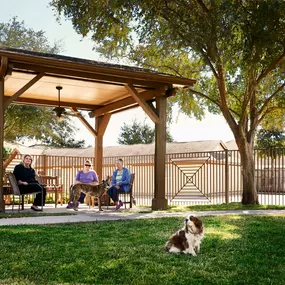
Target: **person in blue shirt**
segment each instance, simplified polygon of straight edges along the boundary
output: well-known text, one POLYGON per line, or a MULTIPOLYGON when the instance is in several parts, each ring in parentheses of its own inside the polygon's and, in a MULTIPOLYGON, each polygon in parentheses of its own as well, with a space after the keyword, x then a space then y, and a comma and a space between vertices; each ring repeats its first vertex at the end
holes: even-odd
POLYGON ((118 199, 119 195, 119 192, 129 192, 130 190, 130 174, 129 170, 125 167, 123 167, 123 161, 120 157, 116 162, 116 169, 113 173, 112 178, 111 185, 107 192, 107 195, 113 200, 116 207, 116 210, 119 210, 123 205, 122 201, 118 199))

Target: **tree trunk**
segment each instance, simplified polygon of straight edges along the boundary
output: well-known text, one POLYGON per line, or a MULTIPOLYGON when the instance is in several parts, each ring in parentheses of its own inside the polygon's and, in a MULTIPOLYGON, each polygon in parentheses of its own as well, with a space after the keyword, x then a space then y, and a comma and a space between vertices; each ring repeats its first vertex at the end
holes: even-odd
POLYGON ((258 198, 256 190, 255 179, 254 180, 255 173, 254 152, 252 143, 247 141, 246 139, 240 137, 236 140, 238 145, 241 158, 242 170, 243 191, 242 200, 242 204, 258 204, 258 198))

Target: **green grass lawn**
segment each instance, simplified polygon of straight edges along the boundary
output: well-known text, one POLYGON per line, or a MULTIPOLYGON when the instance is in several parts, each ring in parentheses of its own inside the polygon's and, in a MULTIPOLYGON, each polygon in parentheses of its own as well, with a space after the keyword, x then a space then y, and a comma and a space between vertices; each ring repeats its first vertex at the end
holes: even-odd
POLYGON ((245 205, 241 204, 243 203, 234 202, 233 203, 223 204, 202 205, 186 206, 169 206, 169 211, 175 212, 188 211, 213 211, 234 210, 256 210, 281 209, 285 209, 285 206, 273 205, 265 205, 259 204, 251 205, 253 204, 245 205))
MULTIPOLYGON (((265 210, 274 209, 278 210, 285 209, 285 206, 273 205, 264 205, 260 204, 256 205, 251 204, 249 205, 243 205, 242 203, 234 202, 233 203, 223 204, 215 204, 203 205, 181 206, 168 206, 168 207, 167 211, 163 211, 159 210, 155 211, 151 210, 147 211, 144 209, 147 207, 141 207, 143 210, 141 211, 142 213, 149 212, 187 212, 194 211, 192 212, 201 211, 217 211, 238 210, 265 210)), ((136 207, 139 209, 140 207, 136 207)))
POLYGON ((35 226, 10 226, 0 227, 1 244, 0 275, 0 284, 144 284, 149 285, 188 284, 284 284, 285 276, 285 248, 284 244, 285 228, 285 216, 233 216, 202 217, 205 227, 205 236, 201 246, 201 253, 196 257, 180 254, 176 255, 165 252, 163 247, 169 236, 183 225, 183 218, 170 218, 139 220, 131 220, 76 224, 35 226))

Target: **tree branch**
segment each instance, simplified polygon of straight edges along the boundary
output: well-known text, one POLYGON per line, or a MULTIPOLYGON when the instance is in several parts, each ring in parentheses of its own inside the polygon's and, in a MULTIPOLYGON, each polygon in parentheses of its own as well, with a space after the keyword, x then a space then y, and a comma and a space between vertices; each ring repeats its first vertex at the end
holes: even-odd
POLYGON ((254 135, 256 128, 258 124, 258 114, 256 104, 256 96, 255 89, 253 89, 251 98, 250 103, 250 126, 248 134, 251 139, 254 135))
POLYGON ((264 117, 273 111, 278 110, 285 110, 285 107, 284 107, 272 106, 274 107, 269 107, 262 115, 258 120, 258 124, 262 123, 261 122, 264 118, 264 117))
POLYGON ((188 90, 195 94, 204 98, 210 101, 220 108, 220 106, 219 102, 216 101, 212 99, 206 95, 200 92, 190 88, 188 88, 188 90))
POLYGON ((197 0, 197 2, 199 5, 200 6, 201 6, 204 12, 209 13, 210 11, 207 7, 203 1, 204 0, 197 0))
POLYGON ((272 62, 270 66, 261 72, 261 73, 257 79, 257 82, 255 83, 259 84, 259 83, 263 78, 267 76, 267 74, 271 72, 284 58, 285 56, 285 49, 284 49, 282 54, 272 62))
POLYGON ((262 114, 265 109, 268 105, 271 100, 281 91, 282 91, 283 88, 284 90, 285 85, 285 81, 283 84, 278 87, 276 91, 265 100, 263 105, 258 113, 258 115, 262 114))
POLYGON ((254 69, 249 69, 248 75, 247 78, 248 78, 247 87, 246 91, 244 95, 244 100, 242 106, 242 112, 240 117, 240 121, 243 126, 247 125, 248 121, 248 115, 249 109, 248 111, 248 106, 250 103, 250 110, 251 120, 255 120, 253 118, 253 114, 255 117, 256 110, 254 110, 255 106, 255 90, 256 82, 254 69))
MULTIPOLYGON (((183 77, 183 75, 177 71, 174 67, 165 65, 158 65, 160 66, 155 66, 155 68, 164 68, 168 69, 172 71, 177 75, 181 77, 183 77)), ((152 68, 154 68, 154 66, 149 64, 144 64, 144 66, 152 68)))
POLYGON ((237 130, 238 126, 228 107, 227 103, 226 92, 226 88, 224 76, 222 63, 220 57, 218 57, 217 72, 218 70, 218 80, 217 78, 218 84, 220 97, 221 99, 221 103, 220 108, 225 118, 229 125, 235 136, 236 138, 237 134, 237 130))
POLYGON ((205 53, 201 47, 200 51, 203 57, 210 67, 217 81, 218 81, 219 77, 219 76, 213 65, 210 60, 207 54, 206 55, 206 51, 205 53))

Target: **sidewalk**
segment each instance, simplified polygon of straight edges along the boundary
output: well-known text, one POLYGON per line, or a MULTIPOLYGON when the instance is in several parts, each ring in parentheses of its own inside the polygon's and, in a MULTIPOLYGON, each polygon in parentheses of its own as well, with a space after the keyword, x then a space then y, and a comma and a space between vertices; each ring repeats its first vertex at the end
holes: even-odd
MULTIPOLYGON (((175 217, 185 217, 190 214, 196 216, 205 216, 228 215, 272 215, 276 214, 281 215, 285 215, 285 210, 238 210, 222 211, 176 212, 156 211, 152 213, 150 208, 141 208, 135 207, 131 209, 122 209, 119 211, 115 211, 113 206, 108 209, 103 207, 104 211, 99 212, 97 207, 89 209, 87 206, 81 204, 78 212, 76 212, 72 209, 66 209, 66 205, 60 206, 60 205, 56 208, 52 205, 47 205, 44 209, 44 213, 49 213, 53 214, 60 213, 66 213, 70 215, 52 216, 26 217, 20 218, 14 218, 0 219, 0 226, 12 225, 37 224, 51 224, 72 223, 87 222, 108 221, 132 219, 147 219, 152 218, 175 217)), ((25 213, 35 213, 26 205, 25 213)), ((11 209, 7 209, 5 213, 11 213, 11 209)), ((17 209, 13 211, 17 214, 17 209)))

